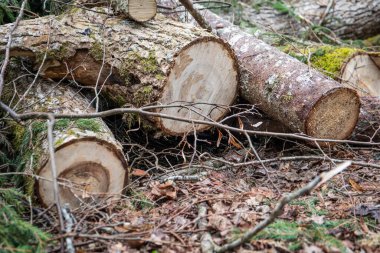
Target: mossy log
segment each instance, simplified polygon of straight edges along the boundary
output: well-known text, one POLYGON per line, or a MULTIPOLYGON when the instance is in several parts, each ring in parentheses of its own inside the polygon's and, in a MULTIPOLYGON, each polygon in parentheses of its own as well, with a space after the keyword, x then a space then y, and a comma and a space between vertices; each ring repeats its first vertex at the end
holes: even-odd
POLYGON ((115 13, 124 15, 126 17, 138 22, 142 22, 147 21, 154 18, 157 12, 157 5, 155 0, 107 0, 103 1, 95 0, 78 0, 74 3, 80 6, 94 7, 95 6, 104 6, 111 5, 115 13))
MULTIPOLYGON (((220 39, 201 29, 168 19, 157 19, 141 24, 130 22, 87 10, 77 9, 58 17, 50 16, 21 22, 13 35, 11 55, 34 57, 38 67, 46 53, 47 57, 42 68, 41 75, 55 80, 63 78, 74 79, 83 85, 97 86, 112 100, 120 106, 127 104, 137 107, 153 103, 176 106, 178 108, 160 108, 157 112, 187 119, 220 120, 228 111, 228 106, 233 103, 237 94, 238 70, 236 58, 229 46, 220 39)), ((173 135, 181 135, 189 132, 205 130, 208 126, 182 122, 161 118, 150 118, 150 123, 165 133, 173 135)), ((7 41, 6 34, 10 25, 0 26, 0 51, 4 50, 7 41)))
MULTIPOLYGON (((242 98, 255 105, 273 119, 277 120, 294 132, 302 132, 312 137, 335 139, 345 139, 350 136, 358 120, 360 105, 359 96, 355 90, 343 87, 337 82, 327 77, 290 56, 244 32, 229 22, 224 20, 206 9, 202 14, 212 27, 215 33, 231 45, 237 56, 240 68, 240 91, 242 98)), ((159 5, 173 6, 173 0, 158 0, 159 5)), ((185 15, 178 14, 174 18, 185 21, 185 15)))
POLYGON ((331 36, 338 36, 345 39, 359 39, 371 37, 380 33, 380 0, 369 0, 353 1, 349 0, 329 1, 299 0, 269 1, 245 0, 246 4, 241 2, 241 15, 243 20, 252 24, 262 29, 270 30, 279 33, 300 37, 306 34, 312 26, 316 31, 321 30, 331 36))
MULTIPOLYGON (((128 180, 128 170, 122 147, 102 119, 96 118, 92 119, 60 119, 56 120, 54 130, 54 143, 56 164, 58 180, 62 184, 59 189, 61 203, 69 203, 72 208, 79 207, 82 202, 92 203, 97 200, 105 198, 117 199, 121 194, 128 180)), ((34 120, 28 122, 23 126, 13 123, 14 135, 14 144, 19 151, 24 170, 28 174, 35 174, 42 178, 35 182, 33 176, 26 180, 26 190, 28 194, 36 194, 44 206, 49 206, 55 202, 52 179, 51 164, 48 148, 47 131, 47 121, 34 120)), ((36 83, 24 99, 20 100, 19 107, 21 112, 41 111, 58 113, 83 114, 94 111, 87 100, 69 87, 41 80, 36 83)))
POLYGON ((380 97, 380 52, 367 52, 360 49, 345 47, 339 47, 320 45, 304 48, 300 47, 288 46, 284 47, 284 52, 289 54, 302 61, 306 62, 309 60, 312 66, 316 68, 340 82, 347 87, 351 87, 357 90, 360 96, 376 96, 380 97))

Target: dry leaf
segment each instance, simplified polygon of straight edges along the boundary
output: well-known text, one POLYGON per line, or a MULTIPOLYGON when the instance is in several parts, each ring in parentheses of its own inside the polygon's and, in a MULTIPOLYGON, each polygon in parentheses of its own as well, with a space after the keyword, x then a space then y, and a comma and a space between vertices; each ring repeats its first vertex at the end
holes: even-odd
POLYGON ((149 175, 148 172, 145 171, 140 169, 133 169, 132 174, 132 176, 140 177, 144 177, 149 175))
POLYGON ((357 191, 363 192, 364 190, 359 184, 352 179, 349 179, 349 182, 352 188, 357 191))
POLYGON ((219 147, 223 136, 222 132, 218 129, 217 132, 218 130, 218 138, 216 146, 219 147))
POLYGON ((239 149, 242 149, 242 146, 236 141, 235 137, 230 134, 229 137, 228 143, 239 149))

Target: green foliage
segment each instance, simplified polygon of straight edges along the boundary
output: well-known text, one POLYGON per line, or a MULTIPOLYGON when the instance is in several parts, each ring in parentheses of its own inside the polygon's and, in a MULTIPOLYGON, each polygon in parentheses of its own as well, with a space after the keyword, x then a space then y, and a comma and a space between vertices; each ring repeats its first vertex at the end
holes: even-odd
POLYGON ((353 229, 346 220, 326 221, 324 224, 320 225, 313 222, 309 224, 304 224, 301 226, 295 222, 291 221, 277 220, 253 238, 254 240, 261 239, 269 239, 288 242, 288 249, 292 251, 299 250, 302 245, 302 241, 311 241, 316 243, 320 243, 331 249, 334 248, 338 248, 342 252, 347 252, 347 249, 343 243, 343 242, 338 239, 329 233, 329 230, 339 226, 345 226, 353 229))
POLYGON ((14 189, 4 189, 0 188, 0 244, 1 252, 44 252, 47 240, 50 239, 48 235, 28 222, 23 220, 21 216, 25 211, 25 204, 21 202, 25 198, 21 193, 14 189))

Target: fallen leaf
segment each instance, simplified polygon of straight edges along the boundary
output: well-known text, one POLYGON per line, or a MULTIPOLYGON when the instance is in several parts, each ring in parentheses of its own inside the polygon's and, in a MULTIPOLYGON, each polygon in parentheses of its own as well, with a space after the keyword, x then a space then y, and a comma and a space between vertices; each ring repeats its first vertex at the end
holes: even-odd
POLYGON ((242 146, 237 142, 235 137, 234 136, 230 134, 229 137, 228 143, 239 149, 242 149, 242 146))
POLYGON ((230 220, 226 217, 222 215, 221 215, 214 214, 209 216, 209 225, 214 228, 220 231, 225 231, 233 226, 230 220))
POLYGON ((132 174, 132 176, 140 177, 144 177, 149 175, 149 173, 143 170, 139 169, 133 169, 132 174))
POLYGON ((365 190, 356 182, 352 179, 349 179, 349 182, 352 188, 357 191, 362 192, 365 190))

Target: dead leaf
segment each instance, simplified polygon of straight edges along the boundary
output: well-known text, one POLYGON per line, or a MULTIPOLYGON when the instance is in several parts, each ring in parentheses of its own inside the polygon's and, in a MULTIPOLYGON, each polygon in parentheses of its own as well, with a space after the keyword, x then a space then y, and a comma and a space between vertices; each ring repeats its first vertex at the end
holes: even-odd
POLYGON ((214 228, 220 231, 225 231, 233 226, 230 220, 226 217, 222 215, 221 215, 214 214, 209 216, 209 225, 214 228))
POLYGON ((325 216, 312 215, 310 218, 310 220, 317 224, 321 225, 325 222, 324 221, 325 216))
POLYGON ((237 119, 238 120, 239 128, 239 129, 243 130, 244 129, 244 125, 241 119, 240 118, 239 116, 237 119))
POLYGON ((356 207, 351 210, 354 215, 363 216, 371 215, 377 222, 380 222, 380 205, 368 205, 362 204, 356 207))
POLYGON ((320 248, 314 245, 308 246, 309 245, 304 245, 304 252, 307 253, 323 253, 324 251, 320 248))
POLYGON ((219 147, 223 136, 222 132, 218 129, 217 132, 218 130, 218 138, 216 146, 219 147))
POLYGON ((242 146, 237 142, 235 137, 234 136, 230 134, 229 137, 228 143, 239 149, 242 149, 242 146))
POLYGON ((161 197, 168 197, 171 199, 176 199, 177 197, 177 190, 175 186, 174 185, 173 181, 168 181, 162 184, 161 184, 157 181, 154 182, 150 184, 151 188, 152 188, 151 193, 153 195, 154 199, 157 199, 161 197))
POLYGON ((139 169, 133 169, 132 174, 132 176, 140 177, 144 177, 149 175, 149 173, 143 170, 139 169))
POLYGON ((349 179, 349 182, 352 188, 357 191, 362 192, 365 190, 356 182, 352 179, 349 179))

